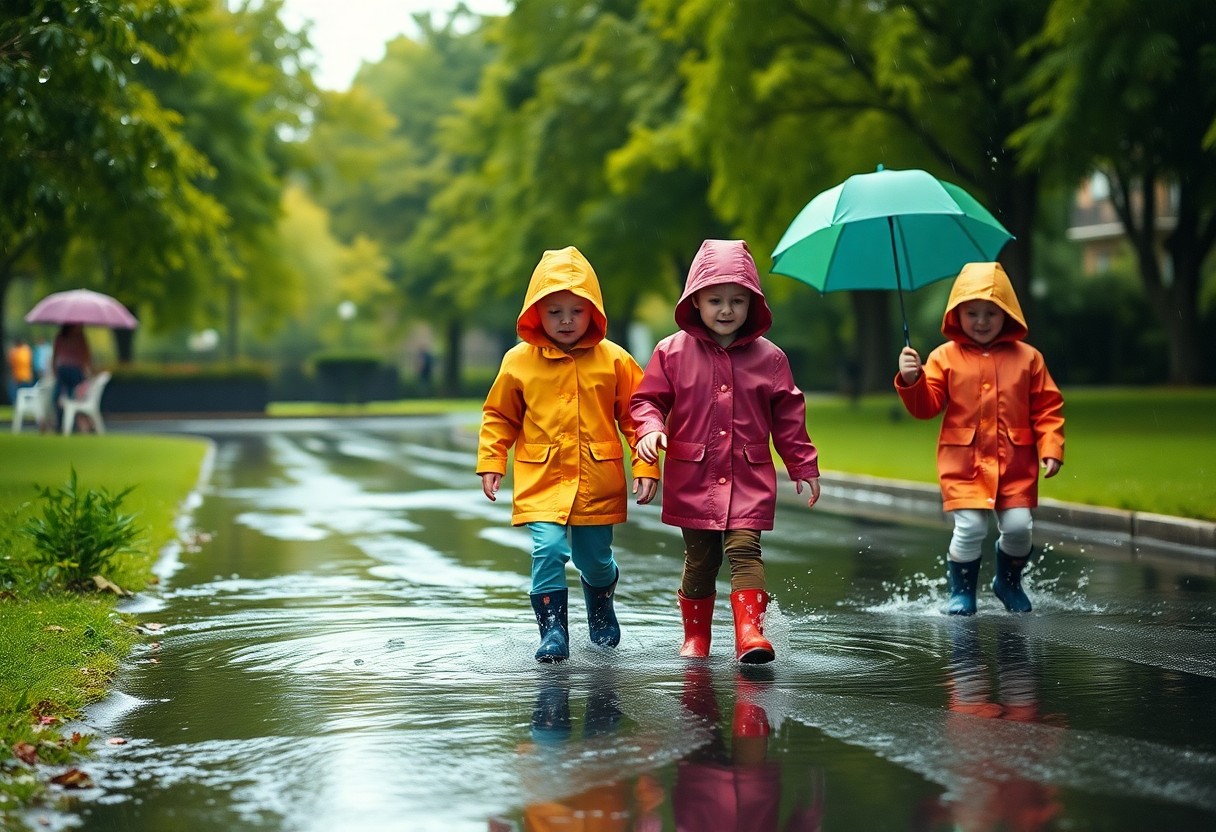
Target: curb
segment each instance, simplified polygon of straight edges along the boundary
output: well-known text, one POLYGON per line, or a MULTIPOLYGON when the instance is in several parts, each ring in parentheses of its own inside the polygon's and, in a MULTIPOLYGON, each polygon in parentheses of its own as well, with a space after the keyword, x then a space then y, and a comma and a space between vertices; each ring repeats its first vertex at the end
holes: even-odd
MULTIPOLYGON (((1216 522, 1079 504, 1044 498, 1034 511, 1035 525, 1067 542, 1110 549, 1141 556, 1179 557, 1204 560, 1216 567, 1216 522)), ((951 521, 941 509, 941 493, 937 485, 901 480, 893 480, 825 470, 821 477, 823 495, 816 508, 823 511, 880 520, 911 522, 945 528, 951 528, 951 521)), ((780 488, 779 501, 805 505, 805 501, 787 488, 780 488)))

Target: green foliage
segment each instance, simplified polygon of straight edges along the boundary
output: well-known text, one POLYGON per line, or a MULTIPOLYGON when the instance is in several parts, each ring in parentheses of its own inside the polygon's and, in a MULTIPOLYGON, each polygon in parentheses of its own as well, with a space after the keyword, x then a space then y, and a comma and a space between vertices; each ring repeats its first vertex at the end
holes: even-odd
POLYGON ((142 532, 133 515, 122 513, 122 502, 135 486, 112 495, 106 488, 81 490, 76 471, 73 466, 67 483, 57 488, 34 486, 43 502, 40 515, 29 519, 21 529, 34 543, 30 564, 46 585, 68 589, 84 589, 90 585, 94 576, 110 574, 116 556, 133 550, 142 532))
POLYGON ((115 368, 113 374, 114 380, 138 381, 142 383, 154 382, 176 383, 183 380, 269 380, 271 373, 266 365, 251 363, 225 363, 211 364, 190 364, 184 363, 162 364, 143 364, 139 363, 125 364, 115 368))

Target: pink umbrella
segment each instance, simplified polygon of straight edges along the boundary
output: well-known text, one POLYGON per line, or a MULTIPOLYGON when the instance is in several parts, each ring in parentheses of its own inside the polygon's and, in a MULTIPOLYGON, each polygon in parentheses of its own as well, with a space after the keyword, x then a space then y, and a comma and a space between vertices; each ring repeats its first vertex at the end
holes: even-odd
POLYGON ((25 317, 25 322, 34 323, 95 325, 121 329, 135 329, 138 325, 138 321, 123 304, 111 296, 85 289, 77 289, 54 293, 41 300, 25 317))

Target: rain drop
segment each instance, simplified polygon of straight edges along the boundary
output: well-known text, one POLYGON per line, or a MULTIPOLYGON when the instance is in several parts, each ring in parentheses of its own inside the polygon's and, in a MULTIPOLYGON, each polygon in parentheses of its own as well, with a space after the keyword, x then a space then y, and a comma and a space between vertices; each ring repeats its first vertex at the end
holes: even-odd
POLYGON ((44 84, 48 82, 50 77, 50 71, 49 67, 43 67, 40 71, 38 76, 38 80, 40 84, 44 84))
POLYGON ((131 64, 136 65, 140 63, 142 59, 140 53, 133 53, 130 58, 131 64))

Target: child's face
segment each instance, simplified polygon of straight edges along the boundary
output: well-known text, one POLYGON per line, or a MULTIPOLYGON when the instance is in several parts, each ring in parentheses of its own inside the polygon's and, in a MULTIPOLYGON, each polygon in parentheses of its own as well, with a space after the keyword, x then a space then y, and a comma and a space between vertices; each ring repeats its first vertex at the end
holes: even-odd
POLYGON ((561 349, 568 350, 577 344, 589 327, 591 315, 591 303, 568 290, 562 290, 546 296, 537 303, 537 307, 545 334, 561 349))
POLYGON ((739 330, 747 320, 749 313, 752 293, 745 287, 736 283, 722 283, 702 289, 694 294, 692 301, 699 313, 702 321, 716 341, 722 346, 726 346, 733 342, 739 330))
POLYGON ((988 345, 1000 335, 1005 321, 1005 312, 990 300, 969 300, 959 305, 958 314, 961 328, 967 336, 980 345, 988 345))

